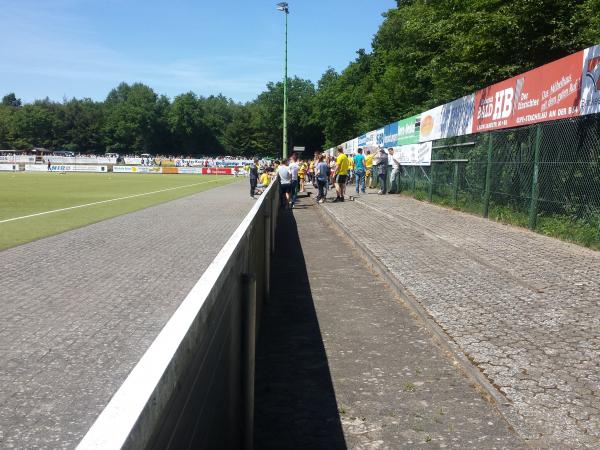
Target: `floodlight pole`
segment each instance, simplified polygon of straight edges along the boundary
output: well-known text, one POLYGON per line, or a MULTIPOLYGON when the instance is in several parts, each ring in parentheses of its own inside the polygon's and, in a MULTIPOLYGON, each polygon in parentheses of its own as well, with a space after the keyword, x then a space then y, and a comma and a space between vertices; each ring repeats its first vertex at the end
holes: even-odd
POLYGON ((288 52, 288 17, 289 11, 286 6, 285 13, 285 58, 284 81, 284 94, 283 117, 283 159, 287 159, 288 149, 287 122, 287 109, 288 105, 287 92, 288 70, 287 66, 288 52))
POLYGON ((283 151, 282 153, 283 159, 286 159, 288 155, 287 110, 288 103, 287 96, 287 85, 288 77, 287 73, 288 45, 288 21, 289 7, 287 2, 277 3, 277 9, 285 13, 285 52, 284 63, 285 61, 284 70, 284 83, 283 85, 284 89, 283 112, 283 151))

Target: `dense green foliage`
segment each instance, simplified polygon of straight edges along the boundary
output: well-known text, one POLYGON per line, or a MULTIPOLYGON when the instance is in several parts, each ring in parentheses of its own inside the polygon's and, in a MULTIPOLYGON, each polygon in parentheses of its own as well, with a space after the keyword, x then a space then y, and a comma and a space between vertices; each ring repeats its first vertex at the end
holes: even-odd
MULTIPOLYGON (((372 51, 358 50, 356 59, 340 73, 328 68, 316 85, 297 77, 289 80, 290 145, 305 145, 309 151, 334 145, 390 122, 459 97, 480 88, 600 42, 600 0, 398 0, 398 7, 384 13, 384 21, 373 40, 372 51)), ((72 99, 59 103, 43 100, 23 106, 14 94, 5 95, 0 106, 0 147, 30 148, 34 146, 100 152, 111 150, 130 153, 151 152, 174 154, 279 154, 281 147, 281 125, 283 85, 273 82, 252 102, 240 104, 222 96, 199 97, 191 92, 170 99, 160 96, 143 84, 122 84, 112 91, 104 102, 72 99)))

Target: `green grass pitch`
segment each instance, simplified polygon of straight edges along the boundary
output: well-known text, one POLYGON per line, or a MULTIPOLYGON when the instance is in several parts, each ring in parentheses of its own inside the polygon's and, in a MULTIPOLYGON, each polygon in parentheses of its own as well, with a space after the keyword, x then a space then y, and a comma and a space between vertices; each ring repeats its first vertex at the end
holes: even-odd
POLYGON ((76 228, 196 193, 240 180, 230 176, 214 176, 134 174, 34 173, 0 173, 0 250, 76 228), (131 198, 5 222, 9 219, 80 205, 157 191, 166 189, 170 190, 131 198))

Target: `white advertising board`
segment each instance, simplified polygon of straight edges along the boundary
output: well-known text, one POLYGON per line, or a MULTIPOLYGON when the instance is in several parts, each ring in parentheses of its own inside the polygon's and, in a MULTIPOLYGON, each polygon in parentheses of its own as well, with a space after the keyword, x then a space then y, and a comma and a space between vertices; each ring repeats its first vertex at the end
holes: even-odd
POLYGON ((17 164, 0 164, 0 171, 10 171, 8 172, 14 171, 18 171, 19 169, 19 165, 17 164))
POLYGON ((0 162, 19 163, 35 163, 35 156, 21 155, 0 155, 0 162))
POLYGON ((113 172, 118 173, 143 173, 147 174, 150 173, 155 174, 162 173, 162 167, 134 166, 113 166, 113 172))
POLYGON ((138 157, 125 157, 124 160, 125 164, 141 165, 142 162, 142 158, 138 157))
POLYGON ((178 173, 181 174, 201 174, 202 172, 202 168, 200 167, 179 167, 178 169, 178 173))
POLYGON ((25 167, 25 171, 32 172, 47 172, 47 165, 45 164, 26 164, 25 167))
POLYGON ((43 159, 47 164, 48 161, 54 164, 86 164, 90 165, 95 164, 116 164, 116 158, 103 157, 87 156, 68 157, 62 156, 44 156, 43 159))
POLYGON ((404 166, 431 166, 432 145, 432 141, 423 143, 406 145, 398 147, 394 147, 394 152, 399 152, 401 164, 404 166))
POLYGON ((49 168, 47 164, 28 164, 24 167, 26 171, 35 172, 84 172, 107 173, 107 166, 87 165, 79 165, 57 164, 51 164, 49 168))

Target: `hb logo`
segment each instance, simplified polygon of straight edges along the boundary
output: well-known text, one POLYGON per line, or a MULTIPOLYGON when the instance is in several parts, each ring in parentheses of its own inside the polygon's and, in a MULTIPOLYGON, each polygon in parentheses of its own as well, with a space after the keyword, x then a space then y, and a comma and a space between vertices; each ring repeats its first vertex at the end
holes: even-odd
POLYGON ((587 71, 586 76, 591 78, 595 86, 596 90, 600 90, 600 56, 592 58, 588 61, 587 67, 587 71))

